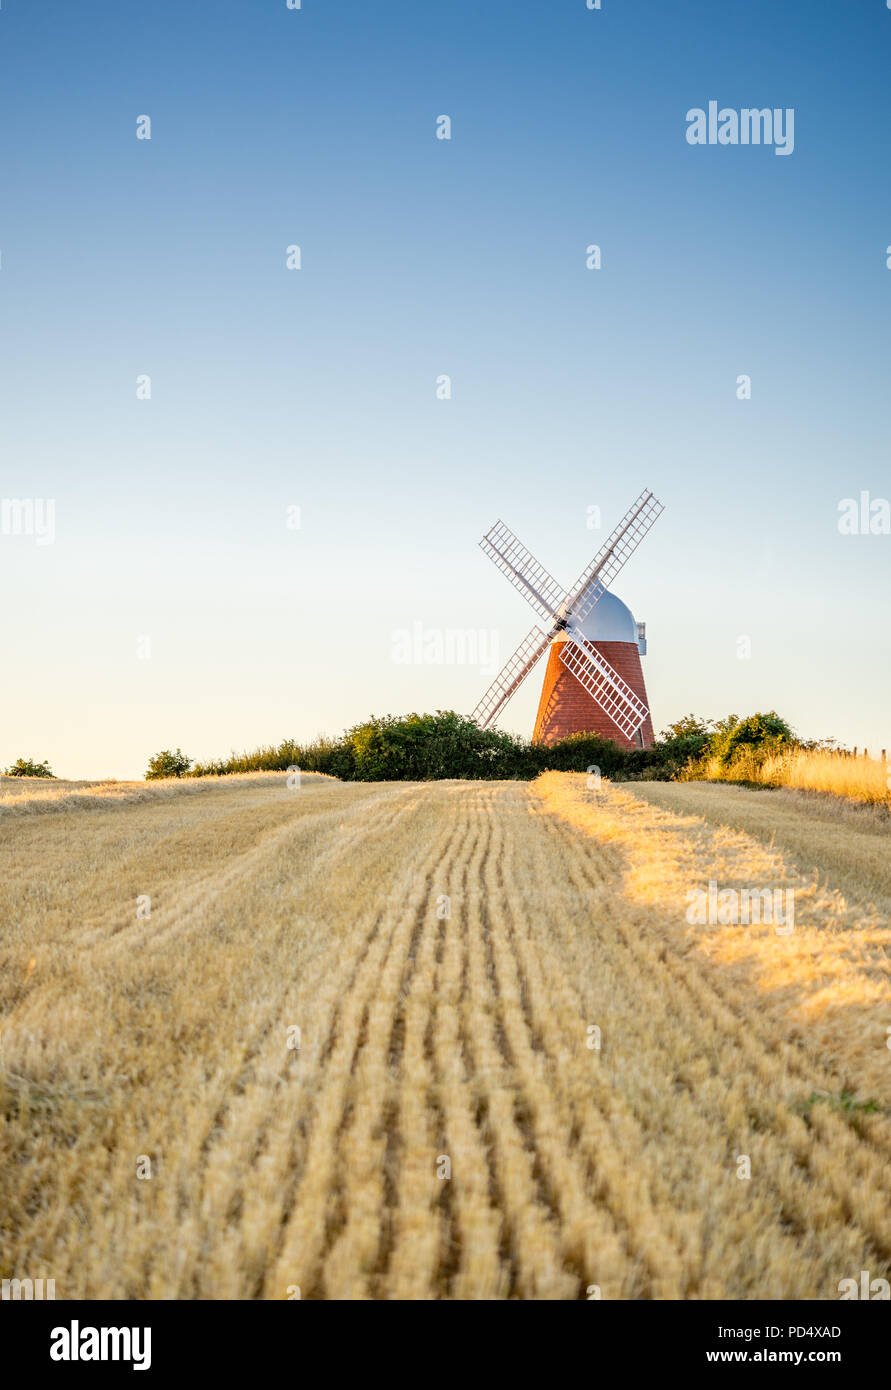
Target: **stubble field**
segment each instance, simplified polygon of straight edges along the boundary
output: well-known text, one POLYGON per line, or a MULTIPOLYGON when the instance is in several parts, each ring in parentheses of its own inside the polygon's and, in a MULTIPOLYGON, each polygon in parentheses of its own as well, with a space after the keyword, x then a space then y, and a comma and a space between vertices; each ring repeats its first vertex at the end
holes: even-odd
POLYGON ((590 788, 584 775, 549 774, 527 783, 349 784, 305 776, 298 790, 276 774, 97 794, 0 810, 0 1275, 55 1280, 56 1298, 758 1298, 837 1299, 842 1278, 891 1278, 891 878, 888 819, 819 797, 698 784, 590 788), (712 883, 728 888, 794 889, 794 928, 688 923, 687 895, 712 883))

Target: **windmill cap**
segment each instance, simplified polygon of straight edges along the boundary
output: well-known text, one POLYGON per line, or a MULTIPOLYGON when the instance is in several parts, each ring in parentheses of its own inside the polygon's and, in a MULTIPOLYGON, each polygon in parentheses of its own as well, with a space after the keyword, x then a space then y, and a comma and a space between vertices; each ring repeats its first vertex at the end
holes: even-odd
POLYGON ((607 590, 580 625, 587 640, 594 642, 626 642, 638 645, 639 638, 637 624, 630 609, 613 593, 607 590))

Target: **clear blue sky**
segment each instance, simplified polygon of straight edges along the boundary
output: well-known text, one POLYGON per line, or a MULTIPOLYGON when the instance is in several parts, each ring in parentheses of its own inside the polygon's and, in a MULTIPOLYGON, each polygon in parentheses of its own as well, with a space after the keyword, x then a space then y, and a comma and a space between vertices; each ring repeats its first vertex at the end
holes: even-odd
MULTIPOLYGON (((307 1, 295 12, 281 0, 113 3, 7 0, 0 12, 0 157, 2 161, 0 441, 3 497, 56 500, 55 544, 0 534, 4 671, 0 764, 30 753, 66 776, 141 776, 150 753, 178 744, 194 757, 342 728, 371 713, 474 706, 491 677, 471 666, 394 663, 393 634, 402 628, 495 630, 503 661, 531 626, 533 614, 475 546, 497 516, 567 585, 643 486, 654 488, 667 509, 615 588, 648 625, 646 675, 656 729, 690 709, 713 715, 776 707, 804 734, 891 747, 890 536, 838 534, 838 503, 847 496, 889 497, 891 245, 891 11, 882 3, 656 3, 506 0, 307 1), (780 159, 770 147, 693 147, 685 139, 687 110, 720 106, 795 108, 795 153, 780 159), (438 115, 452 117, 452 141, 434 138, 438 115), (287 245, 301 245, 302 270, 285 269, 287 245), (435 399, 438 375, 452 376, 452 400, 435 399), (586 270, 585 248, 602 247, 602 270, 586 270), (136 400, 138 375, 151 375, 152 400, 136 400), (136 140, 137 116, 151 116, 151 141, 136 140), (737 400, 738 375, 751 375, 752 400, 737 400), (587 529, 590 506, 602 508, 603 531, 587 529), (301 529, 286 528, 287 506, 301 507, 301 529), (751 659, 737 659, 739 637, 751 638, 751 659)), ((536 672, 505 714, 505 726, 530 733, 541 678, 536 672)))

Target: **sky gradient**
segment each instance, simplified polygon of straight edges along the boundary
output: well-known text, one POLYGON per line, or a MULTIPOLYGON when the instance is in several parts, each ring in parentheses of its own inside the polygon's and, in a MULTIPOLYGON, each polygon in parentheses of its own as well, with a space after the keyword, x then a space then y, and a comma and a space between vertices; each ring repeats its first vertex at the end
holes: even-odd
MULTIPOLYGON (((711 717, 775 707, 803 734, 889 748, 891 535, 840 535, 841 499, 891 496, 888 456, 891 202, 891 11, 883 4, 749 3, 505 3, 266 3, 9 3, 0 10, 0 121, 4 196, 0 233, 0 497, 55 499, 55 543, 0 533, 5 671, 0 765, 30 754, 66 777, 142 776, 151 753, 177 744, 195 758, 340 729, 374 713, 474 707, 492 677, 476 665, 394 661, 400 631, 484 631, 504 662, 534 622, 532 613, 476 547, 480 535, 500 516, 560 581, 570 583, 644 486, 667 508, 614 587, 648 628, 645 674, 656 730, 691 709, 711 717), (722 106, 795 108, 795 150, 687 144, 686 112, 713 99, 722 106), (451 116, 452 140, 435 139, 438 115, 451 116), (586 247, 601 246, 602 269, 586 269, 586 247), (452 399, 435 398, 439 375, 451 376, 452 399), (301 270, 285 268, 290 244, 301 246, 301 270), (152 140, 137 140, 137 117, 148 114, 152 140), (739 375, 751 376, 751 400, 736 398, 739 375), (151 400, 136 399, 140 375, 151 376, 151 400)), ((503 714, 503 726, 531 733, 544 662, 503 714)))

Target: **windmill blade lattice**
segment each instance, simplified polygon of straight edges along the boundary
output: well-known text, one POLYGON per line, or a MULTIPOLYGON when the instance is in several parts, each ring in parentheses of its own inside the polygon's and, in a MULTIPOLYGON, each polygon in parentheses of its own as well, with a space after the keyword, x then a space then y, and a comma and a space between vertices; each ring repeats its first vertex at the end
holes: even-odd
POLYGON ((484 695, 471 715, 471 719, 485 729, 510 699, 528 675, 550 644, 551 638, 535 625, 530 631, 484 695))
POLYGON ((630 741, 648 717, 649 709, 597 649, 587 645, 583 633, 577 629, 570 632, 570 639, 560 647, 560 658, 565 666, 596 701, 630 741))
POLYGON ((559 615, 567 597, 566 592, 500 520, 486 534, 479 544, 496 566, 523 595, 542 618, 552 621, 559 615))
POLYGON ((650 492, 644 492, 628 511, 591 564, 578 580, 572 591, 568 606, 571 610, 573 623, 580 624, 586 618, 664 509, 663 504, 650 492))

